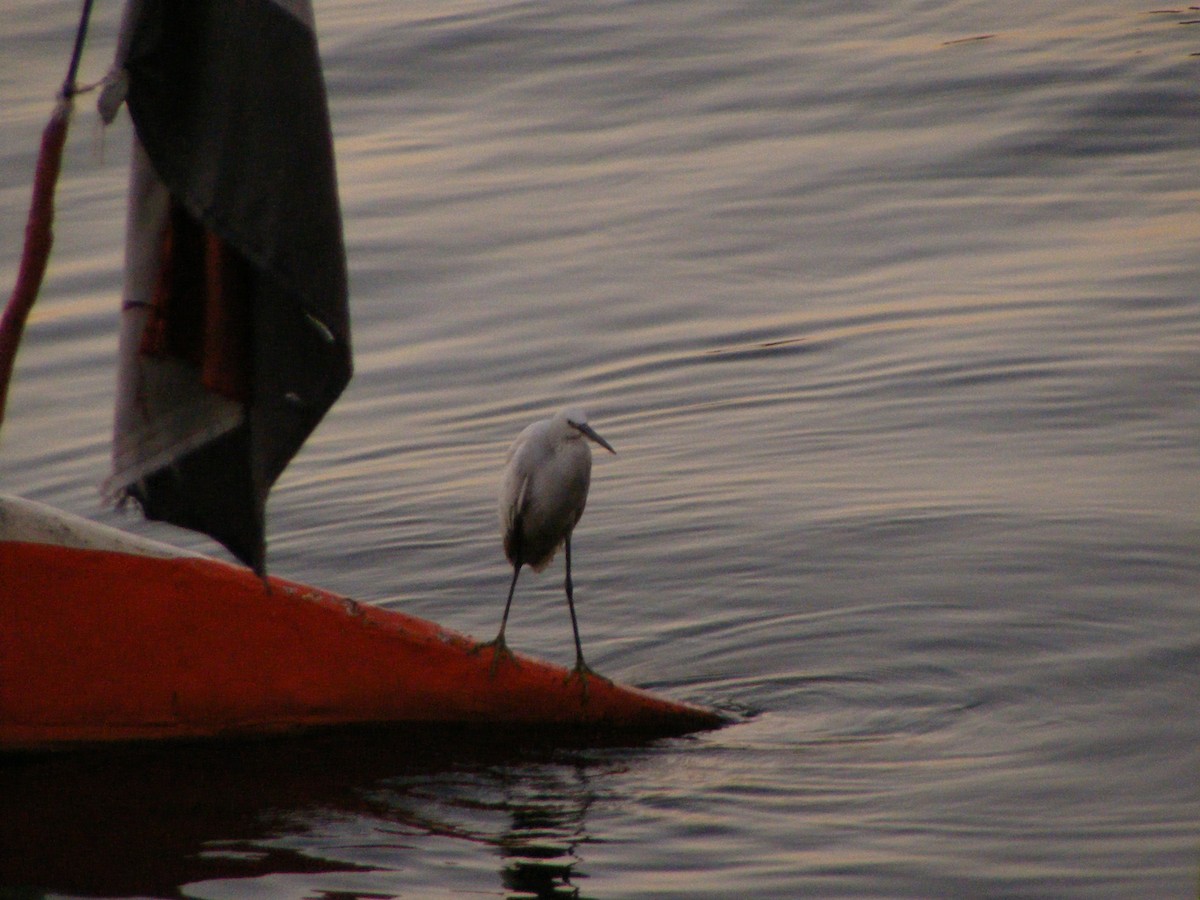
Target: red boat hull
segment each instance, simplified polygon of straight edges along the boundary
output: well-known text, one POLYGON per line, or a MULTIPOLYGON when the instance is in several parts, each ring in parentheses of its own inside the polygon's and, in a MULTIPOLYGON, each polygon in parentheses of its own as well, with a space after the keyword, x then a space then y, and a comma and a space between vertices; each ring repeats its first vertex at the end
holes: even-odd
POLYGON ((585 685, 563 668, 520 656, 492 668, 493 651, 433 623, 280 579, 270 578, 270 589, 248 571, 206 558, 165 558, 9 540, 0 546, 0 750, 44 748, 103 742, 281 733, 314 727, 374 723, 573 727, 667 735, 717 727, 725 721, 717 713, 590 677, 585 685))

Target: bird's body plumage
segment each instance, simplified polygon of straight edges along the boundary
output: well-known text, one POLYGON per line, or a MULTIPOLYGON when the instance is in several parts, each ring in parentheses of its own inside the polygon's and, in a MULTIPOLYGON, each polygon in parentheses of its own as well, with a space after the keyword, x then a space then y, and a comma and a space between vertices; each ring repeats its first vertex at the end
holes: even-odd
POLYGON ((505 554, 510 563, 527 565, 537 573, 545 569, 583 514, 589 489, 592 460, 588 442, 560 416, 533 423, 520 433, 509 450, 500 495, 500 512, 505 554))
POLYGON ((571 573, 571 534, 583 514, 589 489, 592 460, 589 440, 614 453, 613 448, 590 427, 582 410, 572 408, 530 425, 519 434, 509 449, 499 497, 500 521, 505 555, 514 568, 499 634, 491 643, 497 652, 493 664, 508 651, 503 637, 520 569, 525 565, 540 572, 551 562, 560 546, 565 546, 565 585, 577 652, 576 671, 581 677, 591 672, 584 662, 574 606, 571 573))

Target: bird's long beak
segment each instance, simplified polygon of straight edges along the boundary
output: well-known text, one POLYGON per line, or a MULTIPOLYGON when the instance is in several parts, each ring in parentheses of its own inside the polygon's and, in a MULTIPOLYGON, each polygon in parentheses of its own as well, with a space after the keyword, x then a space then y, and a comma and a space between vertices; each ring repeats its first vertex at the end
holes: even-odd
POLYGON ((592 428, 587 423, 574 425, 581 433, 613 454, 617 453, 613 447, 592 428))

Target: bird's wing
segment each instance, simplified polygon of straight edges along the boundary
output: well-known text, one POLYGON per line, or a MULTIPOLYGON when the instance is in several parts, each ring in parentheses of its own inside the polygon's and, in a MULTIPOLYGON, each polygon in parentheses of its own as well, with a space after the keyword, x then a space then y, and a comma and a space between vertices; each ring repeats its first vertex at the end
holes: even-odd
POLYGON ((514 519, 518 518, 527 510, 530 499, 530 486, 533 479, 530 475, 526 474, 521 477, 518 488, 515 495, 511 514, 514 519))
POLYGON ((503 544, 506 556, 511 562, 516 563, 519 557, 523 556, 522 543, 522 516, 528 504, 528 496, 530 476, 520 476, 519 483, 515 483, 515 488, 508 496, 512 499, 504 506, 503 529, 503 544))

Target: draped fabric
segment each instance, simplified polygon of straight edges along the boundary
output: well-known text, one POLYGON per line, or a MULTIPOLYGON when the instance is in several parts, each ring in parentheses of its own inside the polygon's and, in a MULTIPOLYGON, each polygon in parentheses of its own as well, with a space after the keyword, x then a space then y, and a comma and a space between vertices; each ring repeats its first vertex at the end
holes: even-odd
POLYGON ((146 515, 210 534, 258 572, 265 571, 265 507, 271 487, 349 381, 351 362, 345 259, 327 103, 309 4, 301 0, 129 0, 116 61, 136 131, 131 178, 111 492, 138 501, 146 515))

